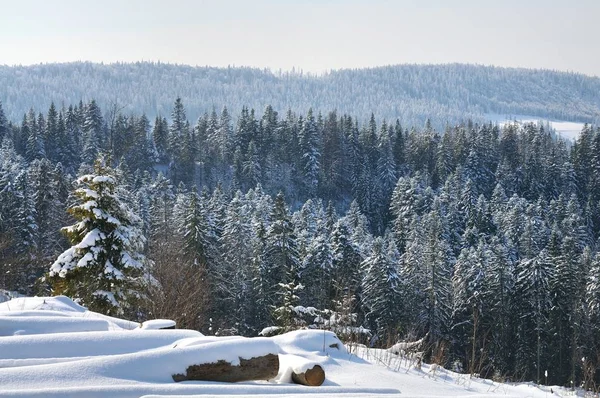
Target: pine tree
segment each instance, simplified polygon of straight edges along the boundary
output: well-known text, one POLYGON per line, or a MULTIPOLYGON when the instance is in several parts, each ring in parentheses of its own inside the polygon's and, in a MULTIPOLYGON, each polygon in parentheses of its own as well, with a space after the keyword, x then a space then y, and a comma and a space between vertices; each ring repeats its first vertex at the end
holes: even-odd
POLYGON ((9 129, 8 122, 3 109, 2 107, 2 103, 0 101, 0 144, 6 135, 7 136, 9 132, 9 129))
POLYGON ((362 303, 366 310, 366 320, 376 332, 383 345, 394 342, 397 337, 397 331, 401 310, 401 303, 399 289, 399 277, 389 252, 389 243, 379 237, 374 240, 371 253, 361 264, 364 273, 362 303))
POLYGON ((64 294, 72 297, 91 310, 107 314, 121 314, 127 311, 138 297, 147 262, 141 251, 144 241, 138 226, 139 218, 124 206, 119 196, 119 186, 113 171, 106 163, 104 159, 100 158, 94 163, 94 174, 83 175, 77 179, 78 188, 75 192, 79 202, 68 210, 79 222, 63 229, 73 246, 61 254, 50 268, 49 276, 53 289, 53 294, 64 294))
POLYGON ((335 223, 331 235, 332 275, 333 296, 332 299, 332 307, 334 319, 330 320, 331 326, 335 326, 343 328, 338 332, 345 333, 353 331, 345 329, 345 327, 359 325, 363 324, 364 314, 360 300, 362 296, 362 285, 363 275, 361 265, 363 259, 356 244, 352 242, 348 227, 341 219, 335 223))
POLYGON ((214 227, 210 225, 210 221, 207 212, 206 203, 204 203, 196 191, 192 190, 189 194, 184 196, 186 200, 182 222, 181 232, 184 239, 184 252, 196 267, 205 268, 215 255, 215 243, 216 237, 214 231, 214 227))
POLYGON ((248 221, 249 217, 242 193, 238 191, 228 206, 225 215, 223 233, 219 240, 221 257, 216 275, 214 275, 218 282, 216 295, 220 298, 220 304, 221 310, 226 309, 219 318, 228 328, 235 328, 237 333, 248 334, 251 330, 250 322, 252 305, 251 298, 252 294, 250 261, 252 254, 250 225, 248 221))
POLYGON ((73 106, 69 106, 65 119, 65 126, 64 141, 62 150, 64 158, 62 162, 66 169, 73 174, 80 162, 80 155, 82 151, 81 145, 82 127, 76 110, 73 106))
POLYGON ((321 166, 320 161, 321 157, 320 148, 320 137, 317 125, 313 115, 312 109, 309 109, 307 116, 302 125, 299 136, 299 143, 303 161, 302 166, 304 178, 304 183, 306 188, 306 192, 309 197, 315 197, 317 193, 317 189, 319 184, 319 178, 321 170, 321 166))
POLYGON ((93 99, 85 108, 83 127, 84 142, 83 146, 82 161, 89 165, 93 165, 101 149, 104 138, 104 123, 100 109, 93 99))
POLYGON ((48 111, 45 128, 45 146, 48 158, 50 160, 53 162, 59 161, 61 148, 59 147, 60 143, 59 127, 58 118, 58 113, 55 106, 53 102, 52 102, 48 111))
POLYGON ((46 157, 45 144, 43 137, 43 126, 40 126, 37 121, 33 109, 30 109, 27 115, 27 129, 29 134, 27 138, 26 147, 26 157, 28 161, 32 161, 35 159, 41 159, 46 157))
POLYGON ((249 322, 251 327, 257 330, 273 324, 271 317, 271 307, 272 299, 270 295, 272 288, 270 276, 270 269, 266 260, 267 240, 267 232, 263 220, 255 216, 252 225, 253 234, 252 243, 252 257, 251 261, 252 271, 252 284, 253 294, 255 301, 254 311, 249 322))
POLYGON ((493 366, 501 373, 507 373, 513 371, 515 351, 514 346, 514 335, 515 309, 514 305, 515 291, 515 268, 505 241, 495 238, 490 245, 490 253, 486 271, 486 292, 489 298, 489 306, 487 310, 492 335, 491 339, 490 358, 493 366))
POLYGON ((382 227, 386 226, 389 218, 389 211, 390 199, 398 179, 396 173, 396 164, 394 159, 390 136, 392 132, 388 131, 384 123, 379 137, 378 150, 379 153, 377 163, 378 186, 381 191, 379 197, 381 198, 379 211, 382 227))
POLYGON ((288 213, 283 194, 279 193, 275 199, 271 216, 272 222, 267 233, 267 243, 265 253, 265 259, 267 266, 267 277, 269 281, 270 291, 267 295, 276 311, 275 316, 281 326, 286 327, 296 327, 292 308, 298 304, 297 293, 301 288, 299 282, 299 273, 300 263, 294 229, 288 213))
POLYGON ((551 304, 550 297, 550 281, 552 277, 552 269, 545 249, 533 258, 525 259, 517 264, 516 290, 518 299, 519 322, 517 328, 517 340, 516 371, 520 372, 529 378, 535 377, 537 381, 541 382, 542 369, 546 369, 547 345, 545 330, 549 309, 551 304))
POLYGON ((169 158, 168 149, 169 145, 168 136, 168 125, 166 119, 157 116, 155 120, 154 126, 152 132, 152 138, 155 150, 156 150, 156 162, 163 164, 168 163, 169 158))
MULTIPOLYGON (((586 276, 585 287, 585 299, 586 321, 588 326, 585 341, 589 344, 583 347, 587 358, 591 358, 593 364, 598 365, 597 359, 593 360, 600 351, 600 346, 599 342, 600 336, 600 254, 596 253, 591 260, 589 270, 586 276)), ((587 254, 591 256, 588 247, 587 254)))
POLYGON ((402 257, 402 274, 410 289, 409 294, 410 312, 409 316, 422 333, 428 333, 428 338, 434 345, 433 350, 441 349, 438 345, 446 338, 451 315, 451 271, 455 261, 452 251, 446 240, 448 235, 444 228, 443 219, 438 205, 435 209, 421 218, 417 217, 413 218, 406 250, 402 257))
POLYGON ((35 208, 35 222, 37 226, 35 236, 37 251, 37 261, 45 264, 60 246, 57 242, 58 241, 57 232, 60 228, 59 222, 65 220, 61 213, 65 210, 63 203, 66 197, 59 197, 57 182, 63 176, 57 176, 54 171, 51 162, 46 159, 35 160, 30 164, 28 181, 30 186, 29 192, 35 208))
POLYGON ((243 172, 245 179, 252 188, 262 181, 262 172, 259 157, 259 153, 254 141, 250 141, 248 148, 246 152, 246 159, 243 164, 243 172))
POLYGON ((331 301, 333 294, 333 287, 331 282, 332 272, 332 256, 330 243, 325 231, 319 231, 310 241, 306 249, 306 253, 302 261, 300 273, 300 280, 305 287, 303 290, 304 303, 309 306, 315 307, 320 310, 331 309, 331 301))

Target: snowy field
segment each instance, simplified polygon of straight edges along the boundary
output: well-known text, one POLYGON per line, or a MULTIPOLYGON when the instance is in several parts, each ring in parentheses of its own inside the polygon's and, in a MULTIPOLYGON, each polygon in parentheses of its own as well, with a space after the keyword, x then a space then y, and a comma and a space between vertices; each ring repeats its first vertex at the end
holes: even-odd
POLYGON ((267 396, 305 397, 318 395, 352 397, 520 397, 545 398, 553 396, 576 396, 575 392, 529 384, 503 384, 454 373, 433 365, 417 365, 416 361, 384 350, 367 349, 363 346, 344 346, 333 333, 319 330, 301 330, 270 338, 253 338, 204 336, 197 331, 170 329, 156 330, 157 327, 169 326, 169 321, 147 322, 144 329, 139 324, 90 312, 63 296, 51 298, 17 298, 0 303, 0 397, 112 397, 267 396), (200 363, 213 363, 221 359, 236 365, 239 361, 268 354, 278 355, 280 365, 278 374, 273 380, 233 383, 197 381, 174 382, 171 375, 185 373, 188 366, 200 363), (292 372, 302 372, 316 364, 325 370, 325 382, 319 388, 292 384, 292 372))
POLYGON ((508 123, 517 122, 520 124, 532 123, 536 123, 540 122, 544 125, 549 124, 556 132, 560 137, 570 140, 576 140, 584 125, 584 123, 576 122, 571 122, 552 120, 545 119, 533 116, 522 115, 506 116, 495 114, 486 114, 484 117, 489 120, 502 126, 508 123))

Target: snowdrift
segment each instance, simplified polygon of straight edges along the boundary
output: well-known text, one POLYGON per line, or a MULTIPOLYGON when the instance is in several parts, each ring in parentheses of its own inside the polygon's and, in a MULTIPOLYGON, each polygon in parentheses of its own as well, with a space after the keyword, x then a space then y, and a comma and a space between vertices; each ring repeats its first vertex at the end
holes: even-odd
POLYGON ((234 395, 239 396, 312 396, 316 395, 365 397, 372 396, 394 396, 402 393, 402 397, 463 396, 544 397, 546 392, 530 385, 512 386, 471 378, 426 365, 418 370, 408 364, 402 368, 402 358, 388 351, 354 347, 349 351, 333 332, 318 330, 301 330, 272 337, 249 338, 204 336, 196 331, 158 328, 172 327, 172 322, 166 319, 146 323, 146 327, 135 323, 90 312, 66 297, 18 298, 0 304, 0 397, 109 397, 234 395), (239 367, 256 358, 277 358, 277 368, 271 369, 269 379, 232 383, 190 380, 183 377, 176 383, 177 375, 185 375, 196 366, 205 364, 209 367, 221 363, 239 367), (290 384, 295 380, 311 385, 323 384, 319 387, 290 384))

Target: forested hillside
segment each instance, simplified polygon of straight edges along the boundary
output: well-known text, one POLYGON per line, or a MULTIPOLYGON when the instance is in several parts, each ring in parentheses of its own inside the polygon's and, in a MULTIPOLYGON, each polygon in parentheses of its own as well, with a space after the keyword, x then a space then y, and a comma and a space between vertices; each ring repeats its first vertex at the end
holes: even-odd
MULTIPOLYGON (((220 107, 190 121, 183 101, 178 98, 166 117, 149 118, 141 113, 103 111, 95 101, 30 110, 20 122, 10 123, 0 110, 0 287, 28 294, 65 292, 87 305, 134 318, 166 317, 175 319, 180 327, 196 328, 206 333, 254 335, 270 324, 286 328, 314 325, 336 331, 340 336, 383 347, 400 339, 426 338, 426 360, 498 378, 539 380, 546 369, 550 385, 597 379, 600 354, 600 129, 587 125, 572 147, 535 124, 499 126, 467 122, 440 132, 427 123, 422 128, 370 116, 317 111, 297 112, 267 106, 262 110, 220 107), (67 225, 68 242, 58 231, 67 225), (85 235, 93 227, 99 232, 85 235)), ((103 68, 78 63, 70 68, 103 68)), ((585 79, 576 75, 557 75, 569 79, 585 79)))
POLYGON ((217 113, 224 104, 235 111, 245 106, 261 111, 269 104, 281 112, 292 110, 305 112, 310 108, 324 114, 332 110, 355 115, 365 123, 372 112, 380 120, 394 121, 398 118, 406 125, 423 126, 427 118, 438 130, 470 119, 479 122, 486 122, 486 114, 499 114, 503 116, 524 115, 552 119, 597 123, 600 117, 600 79, 575 73, 455 64, 447 65, 401 65, 366 69, 333 71, 321 76, 314 76, 298 73, 274 73, 267 70, 238 67, 222 68, 200 67, 154 63, 114 64, 71 63, 25 66, 0 66, 0 98, 11 120, 19 120, 30 108, 47 109, 52 101, 57 105, 78 103, 81 98, 87 103, 94 98, 105 111, 111 108, 122 109, 125 114, 146 114, 150 119, 169 116, 173 98, 182 97, 191 121, 216 108, 217 113))

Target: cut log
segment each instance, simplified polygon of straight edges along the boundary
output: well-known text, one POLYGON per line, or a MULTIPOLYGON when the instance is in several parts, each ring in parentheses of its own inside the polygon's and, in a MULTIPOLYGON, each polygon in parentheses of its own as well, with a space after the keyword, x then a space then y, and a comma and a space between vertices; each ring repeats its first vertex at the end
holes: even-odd
POLYGON ((277 354, 268 354, 264 356, 254 357, 250 359, 244 359, 240 357, 239 365, 233 365, 229 362, 223 360, 213 363, 207 363, 188 366, 185 374, 176 374, 172 376, 174 381, 178 382, 189 380, 205 381, 236 382, 254 380, 270 380, 277 376, 279 369, 279 359, 277 354))
POLYGON ((308 369, 304 372, 300 373, 292 372, 292 379, 294 383, 309 386, 318 386, 322 385, 325 379, 325 373, 323 369, 320 365, 314 365, 312 368, 308 369))

